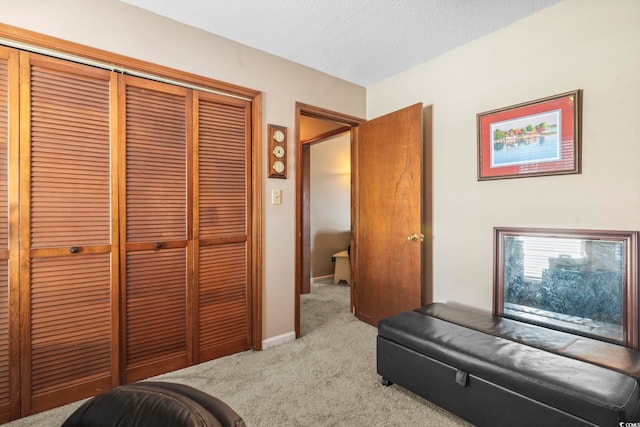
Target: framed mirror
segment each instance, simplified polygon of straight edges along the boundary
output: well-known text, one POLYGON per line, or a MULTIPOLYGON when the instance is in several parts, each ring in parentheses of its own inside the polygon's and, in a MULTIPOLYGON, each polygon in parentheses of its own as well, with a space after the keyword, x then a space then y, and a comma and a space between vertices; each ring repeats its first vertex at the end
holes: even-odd
POLYGON ((637 232, 511 228, 495 228, 494 257, 494 314, 500 316, 617 344, 638 349, 638 323, 637 232))

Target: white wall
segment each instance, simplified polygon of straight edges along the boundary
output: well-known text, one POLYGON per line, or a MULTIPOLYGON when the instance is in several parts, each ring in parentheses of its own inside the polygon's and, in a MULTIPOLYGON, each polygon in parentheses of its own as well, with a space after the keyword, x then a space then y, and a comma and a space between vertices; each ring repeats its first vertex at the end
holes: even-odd
POLYGON ((314 144, 310 147, 310 227, 311 251, 311 277, 318 277, 334 274, 331 254, 347 249, 351 225, 350 216, 350 186, 351 182, 350 165, 350 133, 347 133, 330 138, 314 144))
POLYGON ((566 0, 519 22, 377 84, 367 88, 367 117, 372 118, 420 101, 433 107, 433 277, 435 301, 455 301, 491 310, 493 247, 493 226, 640 230, 640 137, 635 129, 640 117, 640 0, 566 0), (477 182, 476 113, 569 91, 584 89, 582 153, 582 174, 477 182))
MULTIPOLYGON (((282 59, 153 14, 115 0, 0 0, 1 21, 7 24, 124 55, 261 91, 263 95, 263 139, 267 137, 266 126, 271 123, 289 127, 289 135, 293 135, 295 103, 300 102, 359 117, 365 116, 365 89, 282 59)), ((289 175, 292 179, 282 180, 264 179, 262 184, 264 201, 263 270, 264 317, 263 334, 265 339, 294 332, 295 187, 293 177, 295 169, 293 137, 289 137, 289 175), (283 205, 270 205, 272 188, 281 188, 283 192, 283 205)), ((263 140, 263 177, 266 173, 266 144, 263 140)))

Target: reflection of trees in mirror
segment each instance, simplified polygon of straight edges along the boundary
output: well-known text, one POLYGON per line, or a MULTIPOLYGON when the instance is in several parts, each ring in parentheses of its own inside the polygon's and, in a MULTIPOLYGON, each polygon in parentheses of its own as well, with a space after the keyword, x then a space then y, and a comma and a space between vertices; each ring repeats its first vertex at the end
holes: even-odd
POLYGON ((623 343, 623 307, 624 269, 623 260, 624 242, 582 239, 529 236, 505 236, 503 252, 504 256, 504 315, 513 318, 621 344, 623 343))

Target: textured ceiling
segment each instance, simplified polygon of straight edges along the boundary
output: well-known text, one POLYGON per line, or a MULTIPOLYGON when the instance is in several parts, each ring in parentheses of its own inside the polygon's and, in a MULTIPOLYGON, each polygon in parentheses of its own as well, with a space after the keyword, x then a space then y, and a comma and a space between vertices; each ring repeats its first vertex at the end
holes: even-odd
POLYGON ((561 0, 120 0, 130 4, 315 69, 363 86, 368 86, 508 25, 561 0))

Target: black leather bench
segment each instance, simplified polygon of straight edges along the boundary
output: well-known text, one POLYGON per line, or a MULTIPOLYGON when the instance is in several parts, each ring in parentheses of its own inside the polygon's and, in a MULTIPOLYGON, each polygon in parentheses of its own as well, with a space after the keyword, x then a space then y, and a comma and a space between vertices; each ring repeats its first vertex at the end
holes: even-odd
POLYGON ((638 352, 615 345, 498 317, 461 306, 435 303, 417 310, 402 313, 379 321, 377 343, 377 370, 386 385, 395 383, 479 426, 618 426, 621 422, 640 422, 640 393, 637 377, 640 370, 640 357, 638 352))

